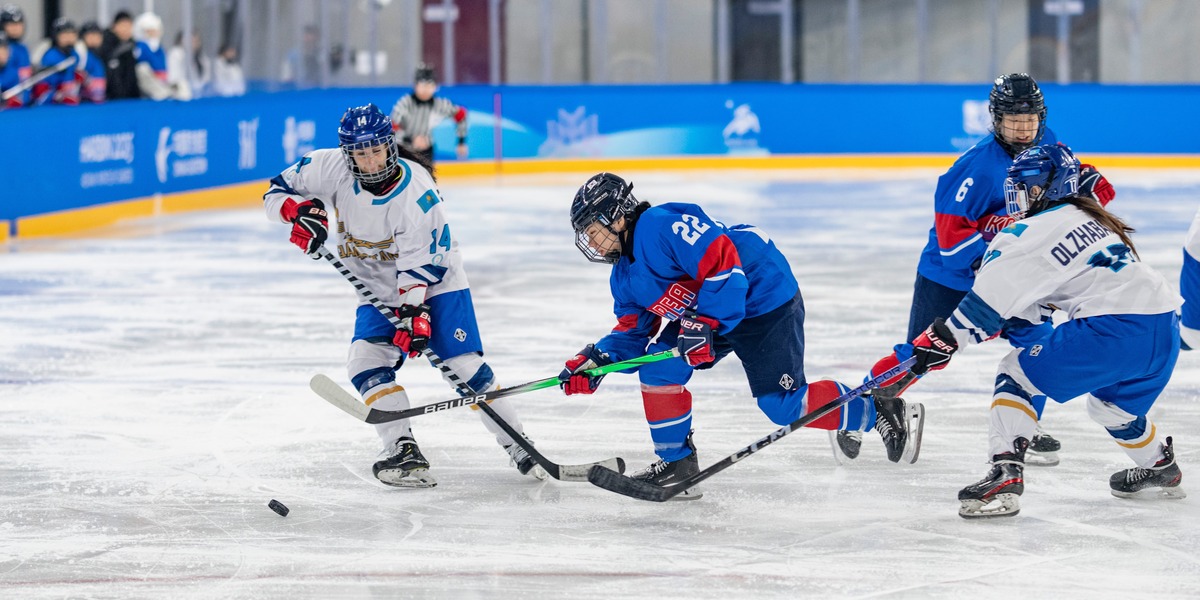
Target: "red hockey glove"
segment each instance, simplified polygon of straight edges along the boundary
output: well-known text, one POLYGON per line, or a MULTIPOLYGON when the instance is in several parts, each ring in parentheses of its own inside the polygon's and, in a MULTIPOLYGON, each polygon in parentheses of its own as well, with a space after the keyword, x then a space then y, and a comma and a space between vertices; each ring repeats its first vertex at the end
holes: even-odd
POLYGON ((958 349, 958 345, 951 331, 942 318, 937 318, 923 333, 913 340, 913 355, 917 362, 909 370, 916 375, 921 376, 930 371, 944 369, 948 364, 952 356, 958 349))
POLYGON ((410 358, 414 358, 427 348, 431 334, 430 309, 429 305, 405 305, 396 310, 396 314, 403 322, 403 328, 397 330, 393 338, 393 344, 399 348, 403 353, 407 353, 410 358))
POLYGON ((290 241, 301 249, 307 254, 313 254, 324 244, 328 237, 328 216, 323 201, 315 199, 296 204, 295 200, 287 199, 281 211, 282 217, 293 224, 290 241))
POLYGON ((1089 164, 1082 164, 1080 170, 1079 177, 1078 190, 1080 194, 1089 196, 1097 200, 1102 206, 1106 206, 1111 200, 1115 198, 1115 190, 1105 177, 1093 166, 1089 164))
POLYGON ((602 352, 590 343, 573 358, 565 362, 565 367, 559 376, 560 386, 566 395, 581 394, 592 394, 598 387, 604 375, 593 376, 585 375, 583 371, 610 364, 613 362, 607 353, 602 352))
POLYGON ((707 317, 698 316, 693 318, 684 317, 679 319, 680 329, 677 340, 677 347, 681 356, 693 367, 712 362, 716 360, 713 344, 713 332, 719 325, 718 321, 707 317))

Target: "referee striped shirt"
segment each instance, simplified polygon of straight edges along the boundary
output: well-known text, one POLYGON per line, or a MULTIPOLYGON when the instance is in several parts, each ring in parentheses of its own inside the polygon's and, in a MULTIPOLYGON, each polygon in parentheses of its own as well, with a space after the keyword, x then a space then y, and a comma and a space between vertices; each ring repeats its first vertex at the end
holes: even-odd
POLYGON ((456 122, 456 132, 458 143, 463 145, 466 141, 467 127, 466 110, 445 98, 436 96, 426 101, 419 100, 411 93, 400 98, 395 104, 391 113, 394 128, 400 133, 402 141, 405 145, 411 145, 412 139, 417 136, 429 136, 432 129, 445 118, 453 118, 456 122))

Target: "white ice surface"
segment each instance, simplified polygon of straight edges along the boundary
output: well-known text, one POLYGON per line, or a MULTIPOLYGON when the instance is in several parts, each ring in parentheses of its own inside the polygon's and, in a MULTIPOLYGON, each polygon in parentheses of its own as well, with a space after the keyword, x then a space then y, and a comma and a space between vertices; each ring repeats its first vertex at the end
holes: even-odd
MULTIPOLYGON (((414 418, 414 429, 441 482, 432 490, 396 490, 377 484, 369 472, 380 445, 373 431, 311 394, 306 381, 320 371, 349 387, 344 369, 355 294, 329 265, 307 259, 287 242, 287 229, 250 210, 185 215, 125 224, 88 239, 14 242, 0 261, 0 598, 530 598, 904 597, 1193 598, 1200 596, 1200 487, 1183 502, 1128 501, 1110 496, 1106 478, 1130 462, 1078 401, 1049 406, 1043 424, 1065 444, 1060 467, 1028 471, 1022 514, 1012 519, 973 523, 957 517, 956 491, 984 475, 988 397, 1003 342, 972 350, 916 387, 908 399, 926 403, 929 415, 920 463, 901 467, 887 462, 874 432, 856 465, 835 467, 824 431, 802 430, 707 481, 700 502, 653 504, 618 496, 586 484, 541 483, 519 476, 469 408, 414 418), (265 507, 272 497, 292 508, 285 519, 265 507)), ((807 376, 855 382, 905 331, 915 264, 929 227, 935 171, 900 172, 631 174, 639 197, 655 202, 698 201, 715 219, 761 225, 792 261, 807 304, 807 376)), ((446 208, 465 255, 489 360, 505 386, 554 375, 562 361, 612 326, 606 267, 587 263, 573 246, 566 208, 583 175, 445 183, 446 208)), ((635 469, 653 459, 635 377, 613 375, 594 397, 563 397, 553 388, 513 398, 531 435, 548 457, 567 464, 623 455, 635 469)), ((1113 208, 1137 228, 1140 256, 1177 282, 1184 234, 1200 200, 1200 173, 1108 172, 1119 193, 1113 208)), ((694 377, 696 438, 704 466, 775 429, 756 408, 736 360, 694 377)), ((1200 353, 1182 354, 1174 378, 1150 416, 1175 439, 1187 487, 1200 467, 1200 353)), ((413 362, 398 376, 418 404, 453 397, 434 369, 413 362)))

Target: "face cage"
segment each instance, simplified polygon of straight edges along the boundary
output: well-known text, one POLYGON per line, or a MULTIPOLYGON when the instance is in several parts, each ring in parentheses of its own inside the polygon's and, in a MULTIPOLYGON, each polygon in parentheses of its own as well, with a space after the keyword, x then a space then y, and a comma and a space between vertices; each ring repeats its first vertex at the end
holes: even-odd
POLYGON ((992 131, 997 140, 1012 151, 1013 156, 1041 143, 1044 136, 1046 120, 1044 110, 1037 113, 1018 113, 1014 112, 1004 113, 993 113, 993 120, 992 131), (1026 144, 1020 144, 1008 141, 1003 134, 1001 125, 1004 115, 1019 115, 1022 114, 1034 114, 1038 116, 1038 126, 1037 131, 1032 141, 1026 144))
POLYGON ((377 184, 387 180, 395 174, 398 168, 398 152, 396 148, 393 135, 389 135, 383 139, 363 142, 340 146, 345 161, 355 179, 365 185, 377 184), (388 144, 388 157, 384 168, 377 172, 371 173, 365 173, 359 168, 352 155, 353 150, 371 148, 383 144, 388 144))
POLYGON ((610 225, 602 223, 598 218, 576 230, 576 238, 575 243, 577 247, 590 262, 609 264, 615 264, 620 260, 621 252, 618 243, 617 247, 605 254, 601 254, 599 250, 589 245, 590 237, 586 232, 587 228, 594 223, 601 225, 606 234, 619 242, 620 238, 618 234, 612 230, 610 225))
POLYGON ((1011 178, 1006 178, 1004 185, 1004 193, 1008 215, 1015 220, 1019 220, 1023 219, 1028 208, 1029 204, 1028 194, 1024 184, 1015 183, 1011 178))

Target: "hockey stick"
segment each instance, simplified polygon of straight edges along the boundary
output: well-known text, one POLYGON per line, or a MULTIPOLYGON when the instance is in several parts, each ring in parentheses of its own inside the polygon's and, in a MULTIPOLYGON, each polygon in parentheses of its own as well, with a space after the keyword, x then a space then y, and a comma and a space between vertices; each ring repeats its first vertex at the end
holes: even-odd
POLYGON ((844 394, 831 402, 758 440, 716 463, 674 484, 662 486, 630 478, 600 466, 592 468, 588 475, 588 480, 595 485, 610 491, 638 499, 659 502, 668 500, 766 447, 770 444, 830 413, 855 398, 872 389, 879 387, 881 383, 906 371, 917 361, 912 357, 844 394))
MULTIPOLYGON (((533 458, 535 462, 554 478, 561 481, 587 481, 591 467, 601 467, 613 473, 623 473, 625 468, 624 460, 618 457, 580 465, 560 465, 551 461, 541 454, 523 434, 515 430, 485 402, 475 404, 533 458)), ((403 322, 385 305, 335 256, 322 246, 317 252, 319 256, 332 264, 356 289, 361 297, 365 299, 390 321, 397 330, 403 328, 403 322)), ((421 353, 451 381, 463 396, 477 395, 475 391, 465 382, 429 348, 425 348, 421 353)))
POLYGON ((0 94, 0 101, 6 102, 10 99, 29 90, 45 79, 69 68, 75 65, 78 59, 74 56, 72 56, 50 67, 45 68, 34 74, 28 79, 0 94))
MULTIPOLYGON (((471 396, 460 397, 449 400, 397 411, 378 410, 367 406, 344 390, 327 376, 320 374, 313 376, 309 387, 324 399, 356 418, 370 424, 377 424, 415 417, 464 406, 468 406, 555 386, 562 382, 558 377, 547 378, 471 396)), ((582 373, 593 377, 629 369, 641 365, 679 356, 676 348, 587 370, 582 373)))

